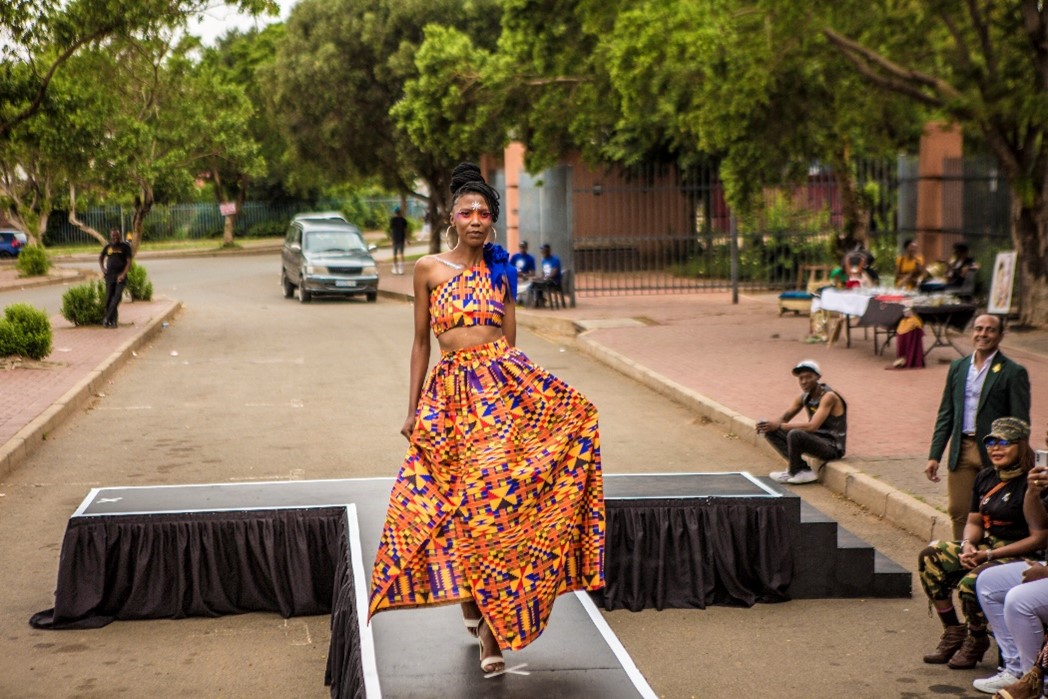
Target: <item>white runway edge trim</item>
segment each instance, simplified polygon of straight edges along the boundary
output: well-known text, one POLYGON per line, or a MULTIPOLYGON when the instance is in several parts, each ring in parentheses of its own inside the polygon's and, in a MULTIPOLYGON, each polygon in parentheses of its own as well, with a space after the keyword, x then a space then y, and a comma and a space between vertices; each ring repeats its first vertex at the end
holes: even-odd
POLYGON ((348 529, 348 538, 353 568, 355 600, 358 612, 358 631, 361 650, 361 659, 365 688, 365 696, 369 699, 381 699, 381 691, 372 628, 367 622, 366 616, 368 608, 366 585, 360 583, 365 580, 362 557, 362 551, 356 505, 350 504, 346 506, 348 529))
POLYGON ((659 699, 658 695, 652 690, 626 650, 599 611, 586 591, 576 591, 575 594, 595 626, 602 636, 643 699, 659 699))

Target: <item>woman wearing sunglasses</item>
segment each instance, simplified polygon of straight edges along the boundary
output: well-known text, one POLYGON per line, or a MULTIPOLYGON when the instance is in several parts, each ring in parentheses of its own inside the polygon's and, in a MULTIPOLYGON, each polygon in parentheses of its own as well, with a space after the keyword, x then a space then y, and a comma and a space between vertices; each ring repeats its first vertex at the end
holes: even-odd
POLYGON ((545 629, 556 595, 603 587, 604 516, 597 411, 580 393, 532 362, 515 345, 515 272, 504 249, 492 243, 499 211, 499 194, 484 181, 478 167, 464 162, 453 171, 449 252, 420 258, 414 269, 414 337, 410 363, 408 415, 401 431, 410 444, 392 493, 373 573, 369 616, 388 609, 460 603, 468 632, 479 640, 481 669, 489 677, 506 671, 501 649, 521 650, 545 629), (428 374, 431 330, 438 340, 442 357, 428 374))
MULTIPOLYGON (((1041 698, 1045 668, 1048 663, 1048 648, 1045 644, 1044 626, 1048 621, 1048 567, 1042 562, 1023 560, 996 567, 979 576, 976 587, 980 604, 988 619, 997 642, 1004 666, 992 677, 973 681, 975 688, 986 693, 996 693, 1007 699, 1041 698)), ((1044 499, 1048 494, 1048 468, 1037 466, 1028 475, 1028 492, 1036 493, 1041 501, 1039 513, 1044 514, 1044 499)))
POLYGON ((1038 488, 1027 488, 1027 475, 1033 466, 1033 453, 1028 444, 1030 429, 1025 421, 1010 416, 993 421, 990 432, 984 439, 992 466, 977 475, 963 541, 934 541, 919 554, 918 571, 922 586, 945 628, 936 651, 924 656, 925 663, 946 663, 953 669, 971 668, 981 661, 989 645, 987 622, 976 593, 976 581, 987 568, 1039 553, 1044 547, 1048 531, 1048 515, 1041 503, 1038 488), (960 622, 953 604, 955 588, 967 623, 960 622))

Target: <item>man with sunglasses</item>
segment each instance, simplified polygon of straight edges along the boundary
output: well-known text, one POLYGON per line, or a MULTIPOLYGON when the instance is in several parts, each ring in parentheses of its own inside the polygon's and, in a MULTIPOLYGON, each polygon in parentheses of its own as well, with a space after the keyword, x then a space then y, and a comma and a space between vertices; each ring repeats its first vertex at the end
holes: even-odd
POLYGON ((932 438, 925 474, 930 481, 939 482, 939 466, 948 442, 950 446, 947 463, 948 513, 952 521, 954 539, 962 539, 972 492, 978 472, 991 464, 982 440, 990 431, 994 419, 1011 416, 1029 423, 1030 403, 1030 385, 1026 368, 1002 355, 998 348, 1004 333, 1003 320, 998 316, 983 314, 975 318, 972 331, 973 353, 952 363, 948 373, 932 438))

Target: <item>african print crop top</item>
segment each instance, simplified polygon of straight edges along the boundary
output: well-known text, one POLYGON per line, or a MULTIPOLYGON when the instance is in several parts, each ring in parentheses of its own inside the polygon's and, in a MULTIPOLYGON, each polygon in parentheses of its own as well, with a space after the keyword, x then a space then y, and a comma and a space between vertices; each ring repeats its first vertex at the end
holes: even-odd
POLYGON ((433 331, 438 336, 450 329, 460 327, 489 326, 502 327, 505 310, 503 298, 492 285, 491 275, 485 264, 478 264, 460 273, 431 290, 429 298, 430 324, 433 331))

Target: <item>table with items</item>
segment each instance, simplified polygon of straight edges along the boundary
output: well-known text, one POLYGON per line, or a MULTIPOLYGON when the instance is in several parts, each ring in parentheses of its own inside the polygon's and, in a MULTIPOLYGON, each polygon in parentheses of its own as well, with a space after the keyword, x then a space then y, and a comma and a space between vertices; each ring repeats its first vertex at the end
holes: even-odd
MULTIPOLYGON (((844 330, 846 337, 846 346, 850 347, 852 327, 870 328, 874 329, 874 351, 880 355, 895 335, 895 329, 907 309, 911 309, 931 331, 935 341, 924 351, 925 356, 937 347, 952 347, 963 356, 963 351, 955 345, 949 335, 951 328, 960 331, 966 327, 975 313, 976 305, 968 303, 963 303, 951 295, 942 293, 928 294, 907 293, 896 289, 865 288, 844 290, 825 287, 812 303, 812 313, 823 311, 838 313, 841 319, 839 328, 844 330)), ((834 339, 836 333, 827 333, 829 342, 834 339)))

